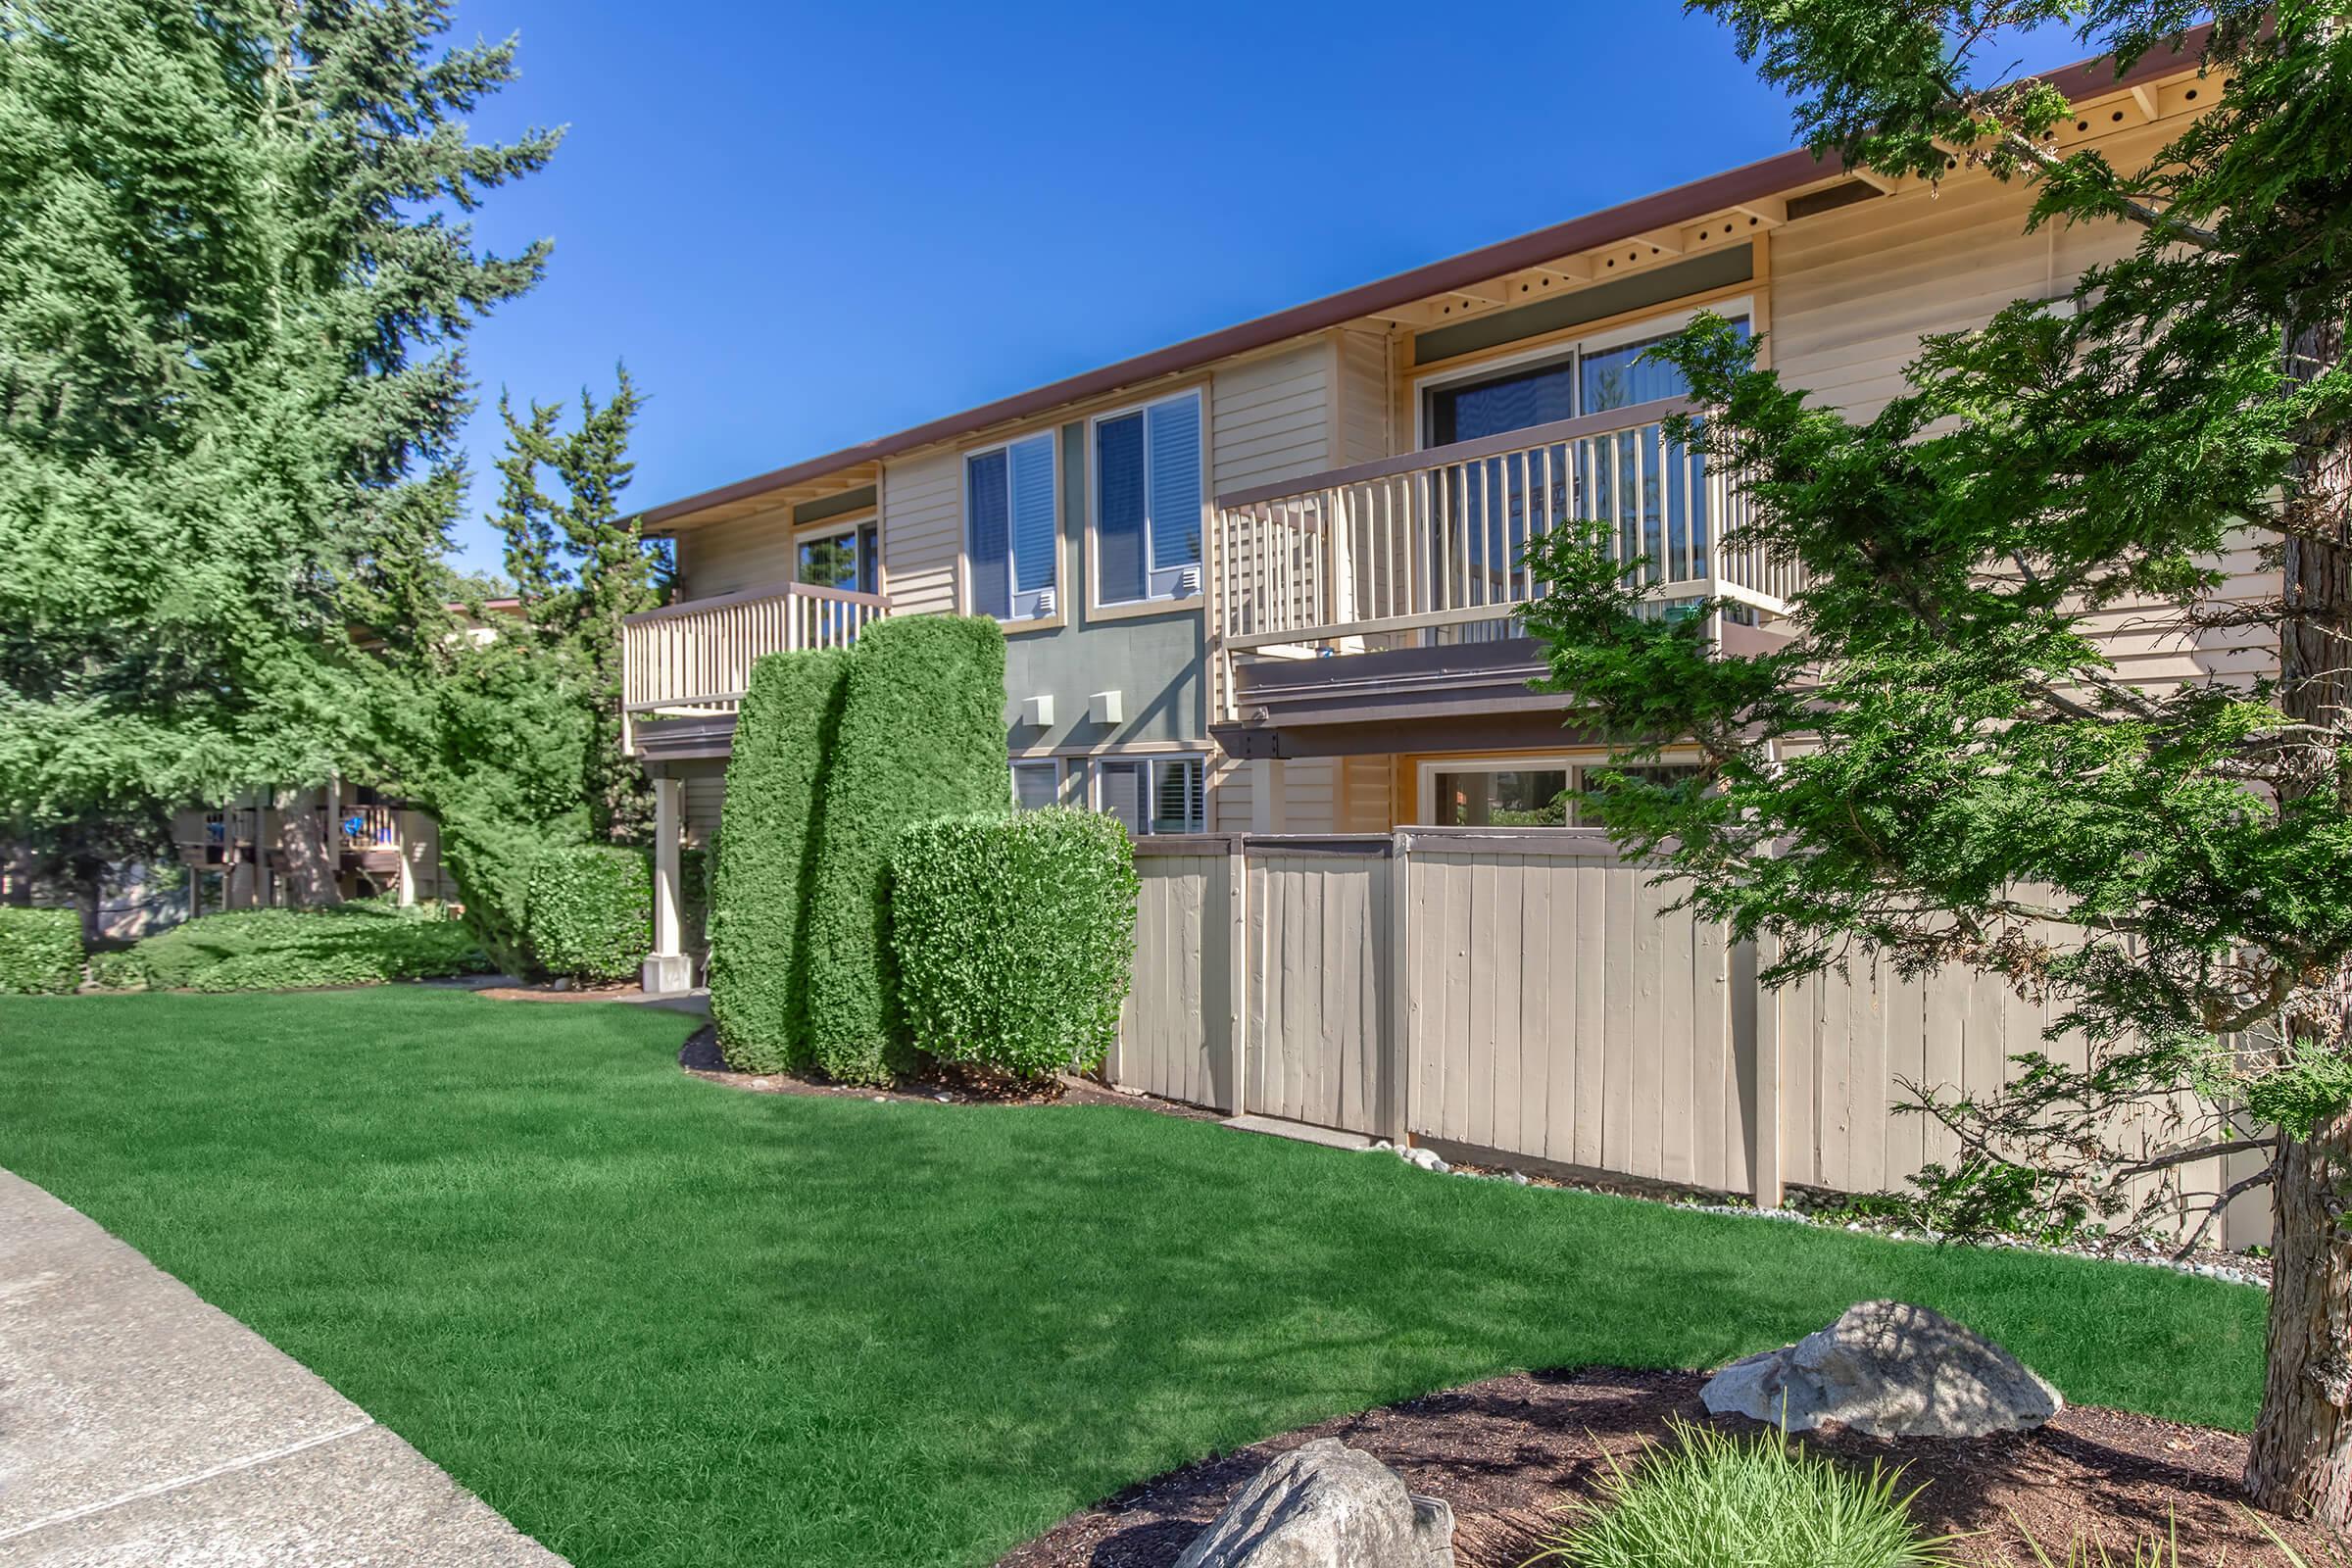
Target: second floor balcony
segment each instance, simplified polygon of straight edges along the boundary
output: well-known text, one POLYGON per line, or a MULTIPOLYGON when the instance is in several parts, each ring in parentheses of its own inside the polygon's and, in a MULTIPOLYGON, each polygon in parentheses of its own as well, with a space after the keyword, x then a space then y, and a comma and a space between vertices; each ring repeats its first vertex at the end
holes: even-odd
POLYGON ((790 583, 681 603, 626 618, 622 631, 622 710, 626 750, 647 757, 673 747, 687 748, 687 756, 724 748, 757 659, 772 653, 850 646, 862 627, 890 612, 889 600, 881 595, 801 583, 790 583))
POLYGON ((1663 613, 1709 597, 1727 603, 1725 642, 1747 642, 1787 611, 1794 585, 1790 569, 1737 542, 1748 502, 1702 455, 1673 440, 1664 421, 1694 407, 1678 397, 1602 412, 1218 497, 1215 631, 1227 665, 1222 686, 1228 720, 1248 699, 1250 667, 1336 656, 1396 655, 1400 659, 1364 661, 1366 674, 1391 662, 1482 668, 1494 662, 1463 647, 1522 640, 1521 613, 1546 588, 1526 560, 1527 547, 1563 527, 1600 523, 1623 561, 1642 560, 1641 583, 1663 613))

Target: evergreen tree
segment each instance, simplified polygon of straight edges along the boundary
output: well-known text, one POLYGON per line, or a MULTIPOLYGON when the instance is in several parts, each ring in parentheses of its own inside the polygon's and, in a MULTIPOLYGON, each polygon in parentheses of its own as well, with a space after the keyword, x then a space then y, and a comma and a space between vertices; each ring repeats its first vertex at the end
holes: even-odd
POLYGON ((507 430, 507 450, 498 465, 503 479, 498 522, 506 541, 506 563, 538 649, 564 663, 591 711, 582 786, 597 837, 622 843, 648 842, 653 821, 652 785, 621 749, 621 622, 625 617, 659 606, 665 594, 669 571, 666 542, 645 540, 635 518, 622 515, 619 501, 633 470, 626 449, 643 399, 623 366, 612 398, 601 405, 583 390, 577 426, 565 433, 560 406, 533 403, 525 416, 502 396, 499 410, 507 430), (542 475, 552 476, 558 494, 543 489, 542 475))
POLYGON ((512 44, 434 53, 450 8, 433 0, 14 0, 0 7, 0 817, 17 843, 64 864, 160 848, 172 807, 262 782, 314 780, 369 749, 368 676, 348 634, 354 622, 429 638, 446 577, 436 550, 457 483, 454 436, 467 406, 460 340, 478 314, 527 289, 541 272, 544 245, 508 259, 482 253, 459 220, 490 190, 544 164, 557 137, 536 131, 505 146, 471 141, 461 118, 512 76, 512 44))
POLYGON ((1561 532, 1533 554, 1550 592, 1528 618, 1550 646, 1551 683, 1641 759, 1679 739, 1703 752, 1701 776, 1673 784, 1622 774, 1588 804, 1623 844, 1694 880, 1697 910, 1784 945, 1774 982, 1818 969, 1860 945, 1913 973, 1957 961, 2057 999, 2094 1046, 2088 1072, 2035 1056, 2006 1092, 1957 1100, 1924 1085, 1919 1107, 1953 1126, 1969 1155, 1937 1185, 1951 1211, 1985 1224, 2022 1213, 2060 1224, 2114 1212, 2116 1182, 2224 1151, 2272 1154, 2275 1261, 2268 1384, 2245 1481, 2257 1501, 2342 1527, 2352 1512, 2352 377, 2341 352, 2352 297, 2352 32, 2321 4, 2223 4, 2207 47, 2204 111, 2143 168, 2116 168, 2092 146, 2060 151, 2052 132, 2073 111, 2055 87, 1989 76, 2007 27, 2063 21, 2125 62, 2171 49, 2197 9, 2168 0, 2030 0, 1888 8, 1878 0, 1699 0, 1799 103, 1808 138, 1883 174, 1937 181, 1955 157, 2033 186, 2032 224, 2125 221, 2141 233, 2132 256, 2088 272, 2067 302, 2013 304, 1981 330, 1931 339, 1885 411, 1858 421, 1784 386, 1726 322, 1703 320, 1666 349, 1710 416, 1678 423, 1756 503, 1745 540, 1804 573, 1785 650, 1741 659, 1709 647, 1703 619, 1644 619, 1603 533, 1561 532), (2092 617, 2127 604, 2143 633, 2269 639, 2279 673, 2251 685, 2220 676, 2151 691, 2118 678, 2092 617), (2108 1130, 2118 1112, 2160 1112, 2185 1095, 2209 1107, 2177 1147, 2128 1152, 2108 1130), (2250 540, 2277 589, 2251 601, 2230 593, 2222 553, 2250 540))

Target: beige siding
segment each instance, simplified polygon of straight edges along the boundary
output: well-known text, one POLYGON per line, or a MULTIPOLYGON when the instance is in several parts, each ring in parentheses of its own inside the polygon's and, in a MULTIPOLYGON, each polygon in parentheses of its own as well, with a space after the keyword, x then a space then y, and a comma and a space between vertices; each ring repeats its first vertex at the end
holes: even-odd
POLYGON ((1339 466, 1345 466, 1376 461, 1392 455, 1389 389, 1389 343, 1387 334, 1353 326, 1338 334, 1338 426, 1340 433, 1339 466))
MULTIPOLYGON (((1904 388, 1903 368, 1916 358, 1924 335, 1972 328, 2017 298, 2061 298, 2088 267, 2118 259, 2136 245, 2140 231, 2125 224, 2052 226, 2032 235, 2024 231, 2029 196, 2025 188, 1979 176, 1949 181, 1938 194, 1920 187, 1800 221, 1774 234, 1771 249, 1770 355, 1784 380, 1859 418, 1873 416, 1904 388)), ((2093 616, 2089 624, 2115 662, 2119 678, 2155 689, 2215 676, 2250 678, 2275 668, 2275 651, 2258 629, 2159 636, 2146 626, 2144 612, 2127 605, 2093 616)), ((2223 563, 2233 578, 2223 597, 2241 600, 2268 596, 2276 579, 2242 543, 2223 563)), ((2108 155, 2125 163, 2145 157, 2177 125, 2118 138, 2108 155)))
POLYGON ((684 815, 687 840, 692 845, 707 845, 719 827, 725 791, 725 781, 722 775, 694 775, 684 780, 684 815))
POLYGON ((1211 466, 1213 489, 1218 494, 1319 471, 1334 466, 1329 411, 1334 360, 1327 343, 1318 340, 1294 350, 1217 369, 1211 381, 1211 466))
POLYGON ((1352 833, 1388 833, 1396 824, 1396 804, 1391 797, 1394 778, 1393 758, 1385 754, 1367 754, 1339 760, 1341 806, 1335 825, 1338 831, 1352 833))
POLYGON ((677 545, 682 599, 710 598, 747 589, 788 583, 794 576, 793 541, 788 509, 779 508, 742 519, 716 524, 681 535, 677 545))
POLYGON ((956 581, 961 543, 961 459, 951 450, 887 464, 882 487, 883 509, 881 521, 884 592, 891 598, 893 613, 953 612, 957 609, 956 581))

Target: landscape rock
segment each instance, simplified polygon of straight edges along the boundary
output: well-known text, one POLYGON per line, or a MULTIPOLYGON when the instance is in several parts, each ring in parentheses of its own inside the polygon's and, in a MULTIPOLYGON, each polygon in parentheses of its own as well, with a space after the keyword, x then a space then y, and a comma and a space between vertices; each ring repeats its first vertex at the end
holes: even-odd
POLYGON ((1782 1349, 1747 1357, 1723 1369, 1702 1389, 1703 1403, 1712 1414, 1736 1413, 1802 1432, 1830 1421, 1874 1436, 1970 1438, 2038 1427, 2064 1407, 2060 1394, 2007 1351, 1951 1319, 1919 1305, 1877 1299, 1851 1306, 1834 1323, 1782 1349))
POLYGON ((1395 1152, 1401 1159, 1424 1170, 1439 1173, 1447 1173, 1452 1167, 1433 1151, 1426 1148, 1415 1147, 1411 1148, 1397 1148, 1395 1152))
POLYGON ((1175 1568, 1454 1568, 1452 1509, 1441 1500, 1410 1495, 1401 1477, 1368 1453, 1326 1437, 1312 1441, 1275 1460, 1242 1489, 1184 1553, 1175 1568))

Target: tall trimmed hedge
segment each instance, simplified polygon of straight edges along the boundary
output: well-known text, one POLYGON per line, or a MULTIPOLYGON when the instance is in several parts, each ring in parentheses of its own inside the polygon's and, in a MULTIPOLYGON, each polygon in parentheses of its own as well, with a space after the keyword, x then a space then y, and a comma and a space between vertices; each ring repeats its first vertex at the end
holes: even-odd
POLYGON ((851 665, 835 746, 822 787, 823 823, 807 921, 810 1039, 814 1064, 843 1082, 881 1082, 912 1065, 912 1047, 896 1013, 887 895, 889 858, 902 831, 913 824, 948 816, 1009 810, 1004 713, 1005 658, 1003 630, 993 618, 921 615, 882 620, 861 631, 851 665))
POLYGON ((1108 815, 1058 808, 1007 816, 982 815, 916 824, 902 835, 892 858, 891 929, 904 1013, 915 1048, 940 1059, 976 1063, 1028 1079, 1100 1066, 1114 1038, 1132 975, 1138 881, 1131 843, 1121 822, 1108 815))
POLYGON ((0 906, 0 993, 24 994, 66 993, 77 989, 82 979, 84 957, 79 914, 77 910, 0 906))
POLYGON ((650 858, 645 851, 614 847, 566 846, 539 854, 529 875, 526 923, 531 959, 547 972, 590 982, 613 983, 635 978, 652 941, 654 897, 650 858))
POLYGON ((756 662, 741 709, 727 772, 722 823, 711 865, 709 923, 710 1004, 719 1043, 727 1061, 741 1071, 764 1072, 811 1065, 807 1004, 808 963, 804 925, 813 881, 826 763, 833 753, 853 654, 835 649, 770 655, 756 662))

